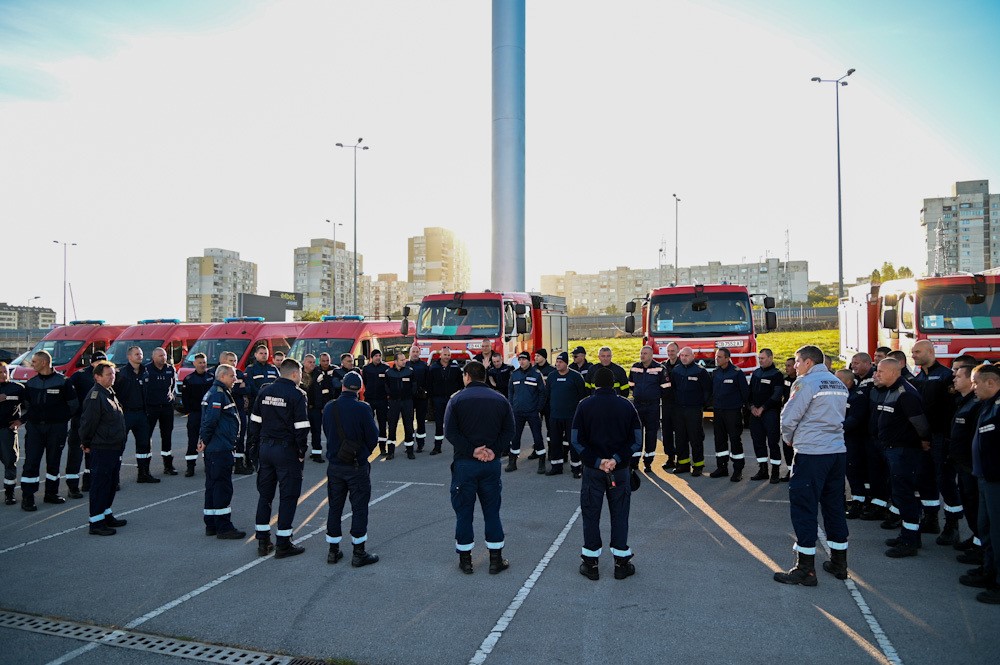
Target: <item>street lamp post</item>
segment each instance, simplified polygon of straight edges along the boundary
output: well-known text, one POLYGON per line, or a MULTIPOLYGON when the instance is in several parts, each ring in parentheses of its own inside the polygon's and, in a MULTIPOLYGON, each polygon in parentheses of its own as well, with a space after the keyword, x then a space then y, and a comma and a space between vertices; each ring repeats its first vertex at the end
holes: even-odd
POLYGON ((57 240, 53 240, 53 243, 58 245, 61 244, 64 250, 64 263, 63 296, 63 325, 66 325, 67 311, 67 258, 68 246, 76 246, 78 243, 71 243, 57 240))
POLYGON ((332 226, 333 247, 333 251, 331 267, 331 314, 336 316, 337 310, 336 296, 337 268, 337 248, 336 239, 337 227, 344 225, 339 222, 333 222, 327 218, 326 222, 332 226))
POLYGON ((29 297, 26 305, 27 307, 31 307, 31 303, 36 300, 41 298, 41 296, 35 296, 33 297, 29 297))
POLYGON ((833 83, 835 90, 836 122, 837 179, 838 227, 838 298, 844 298, 843 257, 842 209, 841 157, 839 113, 839 88, 849 84, 845 79, 853 74, 856 70, 851 68, 844 75, 837 79, 823 79, 819 77, 813 77, 811 81, 819 83, 833 83))
POLYGON ((354 266, 353 268, 354 278, 353 296, 354 306, 354 314, 358 314, 358 281, 359 277, 357 259, 358 255, 357 244, 357 155, 359 150, 368 150, 370 146, 361 146, 363 139, 358 137, 356 144, 352 145, 347 145, 338 142, 334 145, 341 148, 351 148, 354 152, 354 238, 353 252, 354 266))
POLYGON ((675 201, 675 275, 674 286, 679 285, 679 207, 679 203, 681 200, 676 194, 672 194, 675 201))

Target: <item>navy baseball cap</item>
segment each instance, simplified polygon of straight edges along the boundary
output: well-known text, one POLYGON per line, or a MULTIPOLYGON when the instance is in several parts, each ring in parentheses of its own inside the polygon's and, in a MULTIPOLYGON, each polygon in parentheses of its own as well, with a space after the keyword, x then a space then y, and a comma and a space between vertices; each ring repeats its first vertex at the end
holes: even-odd
POLYGON ((577 347, 573 349, 572 354, 573 356, 580 354, 586 354, 586 352, 585 348, 581 346, 577 346, 577 347))
POLYGON ((346 389, 357 391, 361 389, 362 385, 362 377, 356 372, 353 371, 346 374, 342 382, 342 386, 346 389))

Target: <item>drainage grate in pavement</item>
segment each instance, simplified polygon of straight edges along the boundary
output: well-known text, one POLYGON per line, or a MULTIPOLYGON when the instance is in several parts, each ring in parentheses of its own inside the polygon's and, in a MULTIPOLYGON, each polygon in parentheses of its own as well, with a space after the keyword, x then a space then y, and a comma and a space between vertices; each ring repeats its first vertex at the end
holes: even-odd
POLYGON ((39 633, 46 635, 99 643, 107 646, 118 647, 192 660, 231 665, 288 665, 294 663, 316 662, 291 657, 233 648, 148 634, 81 624, 69 621, 56 620, 9 611, 0 611, 0 628, 8 628, 39 633))

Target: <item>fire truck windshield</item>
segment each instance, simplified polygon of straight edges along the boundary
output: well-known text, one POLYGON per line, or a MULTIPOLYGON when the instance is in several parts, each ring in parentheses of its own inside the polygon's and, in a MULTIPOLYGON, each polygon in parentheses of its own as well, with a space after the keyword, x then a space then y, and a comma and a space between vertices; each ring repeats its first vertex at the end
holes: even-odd
POLYGON ((354 339, 328 338, 320 338, 306 339, 299 337, 293 344, 288 354, 289 356, 301 362, 307 354, 311 354, 315 356, 318 365, 320 354, 325 352, 331 356, 331 364, 339 365, 342 354, 351 352, 354 343, 354 339))
POLYGON ((199 353, 205 353, 209 368, 218 366, 221 353, 228 351, 235 353, 238 359, 242 358, 250 341, 244 338, 230 338, 228 339, 199 339, 192 348, 182 363, 182 367, 193 368, 195 355, 199 353))
POLYGON ((120 366, 128 362, 127 357, 127 350, 133 346, 138 346, 143 352, 143 362, 147 363, 151 361, 153 349, 163 346, 164 340, 126 340, 118 339, 109 348, 106 353, 108 361, 120 366))
POLYGON ((971 305, 967 299, 974 301, 971 285, 956 285, 954 286, 921 288, 917 302, 918 314, 917 321, 919 331, 927 333, 946 331, 951 334, 1000 334, 1000 301, 991 285, 982 286, 983 302, 971 305))
POLYGON ((55 367, 69 364, 85 342, 78 340, 43 340, 35 346, 30 353, 25 355, 21 365, 25 367, 31 367, 31 360, 35 353, 42 351, 48 352, 52 358, 52 366, 55 367))
POLYGON ((683 293, 654 296, 650 304, 650 334, 668 334, 674 337, 709 337, 725 335, 747 335, 751 333, 751 309, 748 295, 742 294, 705 292, 701 294, 683 293))
POLYGON ((486 337, 498 337, 501 333, 501 302, 497 300, 466 300, 459 302, 442 300, 425 302, 421 305, 418 317, 416 334, 418 338, 479 339, 486 337))

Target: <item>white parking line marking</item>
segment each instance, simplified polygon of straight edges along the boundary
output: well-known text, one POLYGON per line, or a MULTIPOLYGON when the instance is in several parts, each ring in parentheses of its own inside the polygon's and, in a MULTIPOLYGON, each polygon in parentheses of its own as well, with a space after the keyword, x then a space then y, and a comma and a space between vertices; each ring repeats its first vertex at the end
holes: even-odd
POLYGON ((581 513, 581 508, 578 507, 523 585, 519 590, 488 636, 483 641, 475 655, 469 661, 470 665, 481 665, 487 658, 493 650, 504 632, 509 626, 518 610, 522 606, 528 595, 566 538, 573 525, 581 513))
POLYGON ((791 502, 788 500, 784 500, 762 499, 758 499, 758 502, 769 503, 788 504, 791 502))
POLYGON ((377 481, 379 482, 383 482, 395 484, 403 484, 419 486, 426 486, 443 487, 446 485, 443 483, 431 483, 425 482, 405 481, 401 481, 385 480, 383 481, 377 481))

